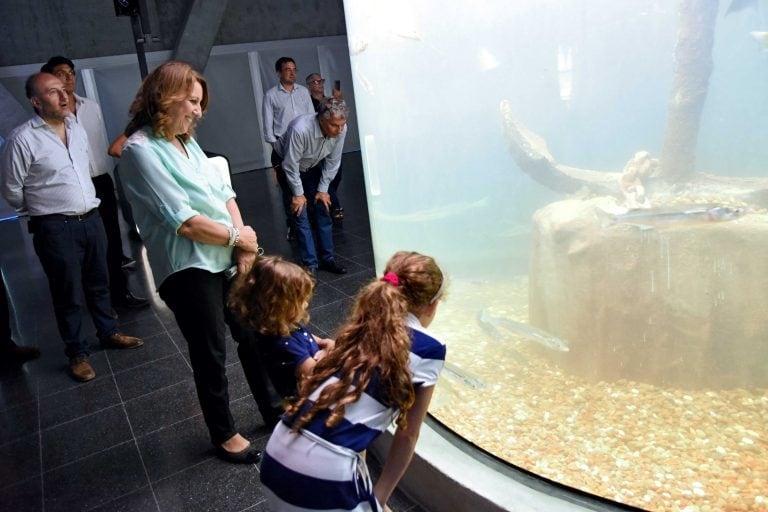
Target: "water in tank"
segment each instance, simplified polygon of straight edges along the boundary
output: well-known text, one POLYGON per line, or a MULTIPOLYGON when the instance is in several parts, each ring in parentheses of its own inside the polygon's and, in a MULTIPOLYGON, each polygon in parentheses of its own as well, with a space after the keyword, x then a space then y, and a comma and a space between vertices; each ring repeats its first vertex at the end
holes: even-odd
POLYGON ((439 421, 482 450, 539 475, 595 495, 649 510, 768 510, 768 207, 768 3, 764 0, 558 0, 517 1, 489 0, 344 0, 349 49, 377 269, 397 250, 415 250, 434 256, 450 275, 450 285, 432 329, 448 342, 448 358, 430 412, 439 421))

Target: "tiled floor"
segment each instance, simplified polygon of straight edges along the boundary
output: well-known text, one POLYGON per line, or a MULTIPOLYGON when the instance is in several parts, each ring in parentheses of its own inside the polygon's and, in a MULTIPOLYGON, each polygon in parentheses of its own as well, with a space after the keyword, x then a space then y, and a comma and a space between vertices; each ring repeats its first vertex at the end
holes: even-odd
MULTIPOLYGON (((66 373, 67 363, 56 328, 46 280, 31 246, 24 219, 0 222, 1 262, 13 304, 16 322, 16 339, 23 344, 37 344, 43 357, 20 368, 3 367, 0 371, 0 511, 266 511, 257 465, 230 465, 214 457, 195 394, 187 348, 171 314, 154 292, 140 244, 131 246, 139 268, 130 274, 134 291, 152 298, 152 307, 138 312, 120 312, 121 330, 145 338, 145 347, 130 351, 101 350, 94 341, 92 360, 98 378, 84 385, 73 382, 66 373)), ((335 230, 337 260, 348 267, 349 273, 342 277, 320 271, 311 309, 313 331, 322 336, 332 335, 358 287, 374 275, 370 235, 359 152, 344 156, 344 178, 340 190, 347 217, 335 230)), ((272 173, 262 170, 233 176, 233 182, 246 223, 253 225, 266 252, 294 258, 293 249, 285 240, 284 219, 272 173)), ((228 366, 232 412, 241 431, 262 447, 268 436, 244 378, 233 343, 230 338, 228 366)), ((398 492, 389 503, 396 512, 423 510, 398 492)))

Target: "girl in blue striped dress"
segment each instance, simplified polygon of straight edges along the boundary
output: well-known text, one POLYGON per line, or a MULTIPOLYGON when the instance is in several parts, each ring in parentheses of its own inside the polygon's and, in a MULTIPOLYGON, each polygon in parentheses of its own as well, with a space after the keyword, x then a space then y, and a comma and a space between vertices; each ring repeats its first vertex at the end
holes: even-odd
POLYGON ((298 399, 289 407, 268 441, 261 468, 261 479, 272 511, 381 511, 408 466, 440 372, 445 360, 446 346, 426 329, 434 318, 439 301, 443 297, 444 275, 432 258, 413 252, 398 252, 387 262, 384 277, 367 285, 357 296, 352 312, 340 330, 334 349, 316 365, 312 375, 301 383, 298 399), (394 421, 397 426, 393 442, 379 478, 374 486, 361 453, 394 421))

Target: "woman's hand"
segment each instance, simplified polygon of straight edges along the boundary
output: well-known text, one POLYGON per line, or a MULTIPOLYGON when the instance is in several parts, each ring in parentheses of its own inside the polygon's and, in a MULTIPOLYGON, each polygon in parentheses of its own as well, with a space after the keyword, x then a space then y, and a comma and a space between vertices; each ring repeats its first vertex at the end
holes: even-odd
POLYGON ((236 247, 250 253, 256 253, 258 250, 258 243, 256 234, 252 227, 248 226, 243 226, 239 228, 239 238, 236 244, 236 247))
POLYGON ((239 248, 235 248, 233 253, 235 262, 237 266, 239 275, 244 275, 249 272, 256 258, 256 253, 252 252, 247 252, 239 248))

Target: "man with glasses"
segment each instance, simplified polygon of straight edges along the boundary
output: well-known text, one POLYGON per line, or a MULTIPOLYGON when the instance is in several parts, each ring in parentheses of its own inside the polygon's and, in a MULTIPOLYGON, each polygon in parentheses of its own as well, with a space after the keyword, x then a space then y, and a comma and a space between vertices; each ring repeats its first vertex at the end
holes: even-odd
POLYGON ((97 102, 75 94, 77 83, 74 63, 68 58, 61 56, 54 56, 40 70, 55 76, 61 80, 68 98, 69 108, 74 115, 77 122, 86 132, 89 145, 89 170, 96 194, 100 202, 98 209, 103 222, 108 241, 107 258, 110 282, 111 300, 113 306, 133 309, 148 306, 148 301, 144 298, 135 296, 128 288, 128 279, 123 270, 124 266, 136 265, 134 261, 124 255, 120 230, 114 182, 108 171, 112 166, 107 153, 108 143, 104 129, 103 114, 97 102))
MULTIPOLYGON (((297 69, 295 61, 290 57, 280 57, 275 63, 275 69, 279 82, 265 93, 262 106, 263 132, 265 141, 272 146, 271 162, 277 174, 279 170, 279 158, 276 152, 276 148, 280 138, 285 132, 290 122, 300 115, 314 113, 315 111, 308 89, 300 84, 296 83, 297 69)), ((291 221, 290 204, 284 203, 284 207, 288 229, 287 239, 292 240, 294 227, 291 221)))

